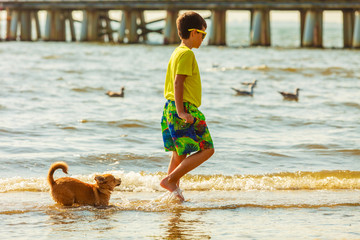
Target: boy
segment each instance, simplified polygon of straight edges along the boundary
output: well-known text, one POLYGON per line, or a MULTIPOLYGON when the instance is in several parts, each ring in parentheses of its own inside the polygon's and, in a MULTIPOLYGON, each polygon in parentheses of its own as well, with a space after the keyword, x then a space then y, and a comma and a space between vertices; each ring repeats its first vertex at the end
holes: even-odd
POLYGON ((169 61, 166 77, 164 91, 164 96, 167 100, 165 105, 161 124, 165 151, 173 151, 168 169, 168 175, 160 181, 160 186, 173 193, 180 201, 184 201, 179 185, 180 178, 190 171, 196 168, 212 156, 214 152, 214 148, 211 136, 205 121, 205 116, 197 109, 201 104, 201 81, 198 66, 192 48, 199 48, 206 35, 206 29, 207 25, 204 19, 198 14, 194 12, 187 12, 178 17, 177 24, 178 34, 181 40, 181 44, 174 51, 169 61), (188 156, 192 151, 197 153, 188 156))

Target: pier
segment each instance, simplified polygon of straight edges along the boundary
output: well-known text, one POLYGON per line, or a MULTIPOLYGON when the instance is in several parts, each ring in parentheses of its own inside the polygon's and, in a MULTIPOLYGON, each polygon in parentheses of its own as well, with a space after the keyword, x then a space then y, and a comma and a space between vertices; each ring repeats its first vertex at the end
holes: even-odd
POLYGON ((6 26, 4 40, 11 41, 32 41, 36 40, 51 41, 83 41, 99 42, 104 41, 130 44, 147 42, 147 34, 154 32, 162 35, 164 44, 175 44, 180 41, 177 35, 176 20, 179 12, 183 10, 206 10, 210 12, 210 23, 208 29, 209 45, 226 45, 226 10, 244 10, 250 12, 250 46, 271 46, 271 27, 270 12, 274 10, 279 11, 298 11, 300 16, 300 38, 301 47, 310 47, 319 48, 323 47, 323 12, 327 10, 334 10, 341 11, 343 15, 343 48, 360 48, 360 0, 354 0, 261 0, 233 0, 217 1, 213 0, 193 1, 185 0, 181 1, 163 0, 154 1, 149 0, 30 0, 0 0, 0 11, 6 11, 6 26), (144 11, 151 11, 160 10, 166 11, 166 18, 145 22, 144 11), (158 21, 164 21, 164 27, 159 29, 152 29, 147 26, 158 21), (40 26, 39 15, 40 10, 46 12, 45 26, 40 26), (112 19, 108 11, 121 11, 121 19, 112 19), (73 19, 74 11, 82 12, 82 20, 73 19), (74 27, 76 21, 80 21, 81 26, 80 30, 74 27), (116 30, 112 26, 112 21, 120 24, 116 30))

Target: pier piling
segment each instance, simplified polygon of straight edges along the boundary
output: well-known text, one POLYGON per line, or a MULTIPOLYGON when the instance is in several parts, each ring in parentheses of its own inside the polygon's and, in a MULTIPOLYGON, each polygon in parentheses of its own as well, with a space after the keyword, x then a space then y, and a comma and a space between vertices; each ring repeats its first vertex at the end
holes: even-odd
POLYGON ((359 10, 355 12, 355 22, 354 26, 353 43, 353 48, 360 48, 360 10, 359 10))
POLYGON ((165 20, 164 37, 163 42, 165 45, 168 44, 175 44, 180 42, 180 39, 177 33, 177 29, 176 22, 178 15, 178 11, 176 10, 167 10, 166 18, 165 20))
POLYGON ((45 32, 43 38, 44 41, 66 41, 66 21, 68 22, 70 30, 71 38, 72 41, 76 41, 74 23, 72 16, 72 11, 70 11, 48 10, 47 12, 45 28, 45 32))
POLYGON ((31 12, 27 10, 22 10, 24 11, 21 11, 21 29, 20 39, 23 41, 31 41, 31 31, 32 27, 31 12))
POLYGON ((146 39, 146 25, 143 11, 137 10, 123 10, 122 13, 121 22, 119 32, 118 42, 121 43, 138 43, 142 36, 142 40, 145 41, 146 39))
POLYGON ((250 45, 253 46, 269 46, 271 45, 270 24, 270 14, 268 9, 258 9, 251 12, 250 36, 250 45))
POLYGON ((40 27, 38 16, 38 10, 7 10, 6 39, 12 41, 19 39, 21 41, 32 41, 33 39, 32 35, 33 29, 33 22, 35 25, 36 37, 35 41, 41 38, 40 27))
POLYGON ((11 30, 11 19, 12 9, 11 11, 8 7, 6 10, 6 33, 5 40, 9 40, 7 41, 11 40, 9 39, 9 35, 11 30))
POLYGON ((101 37, 99 33, 100 15, 98 11, 94 10, 84 10, 83 13, 83 18, 81 30, 81 34, 80 41, 100 41, 101 37))
POLYGON ((213 10, 212 13, 211 18, 211 22, 210 35, 208 44, 211 45, 226 45, 226 10, 213 10))
POLYGON ((343 42, 344 48, 351 48, 352 46, 353 37, 354 27, 354 11, 350 10, 344 10, 343 13, 343 42))
POLYGON ((308 10, 306 13, 305 18, 304 33, 302 41, 302 46, 307 47, 322 47, 322 39, 323 23, 323 19, 322 21, 323 14, 321 10, 308 10))
POLYGON ((68 19, 70 31, 71 39, 71 41, 75 42, 76 40, 76 34, 75 30, 74 21, 72 14, 72 11, 68 11, 65 16, 66 16, 67 20, 68 19))
POLYGON ((17 40, 17 34, 19 22, 19 15, 20 11, 18 10, 13 10, 9 13, 11 14, 10 21, 10 30, 11 31, 7 32, 7 36, 6 39, 11 41, 12 40, 17 40))

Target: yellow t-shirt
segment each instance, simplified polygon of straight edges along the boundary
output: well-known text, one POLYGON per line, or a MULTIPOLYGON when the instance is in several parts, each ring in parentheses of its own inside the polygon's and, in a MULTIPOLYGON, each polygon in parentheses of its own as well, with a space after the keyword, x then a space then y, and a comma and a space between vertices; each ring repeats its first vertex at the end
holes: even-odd
POLYGON ((166 77, 164 91, 164 97, 169 100, 175 100, 175 96, 174 83, 176 74, 183 75, 187 75, 187 76, 184 82, 183 102, 189 102, 193 104, 198 108, 201 104, 201 82, 199 70, 197 62, 194 54, 192 50, 185 46, 179 46, 173 52, 169 61, 166 77))

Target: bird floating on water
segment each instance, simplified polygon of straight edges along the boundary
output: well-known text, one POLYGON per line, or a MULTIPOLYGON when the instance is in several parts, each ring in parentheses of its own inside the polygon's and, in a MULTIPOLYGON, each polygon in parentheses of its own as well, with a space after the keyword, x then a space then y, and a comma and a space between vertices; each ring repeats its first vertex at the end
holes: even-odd
POLYGON ((120 92, 107 91, 106 94, 107 95, 110 97, 124 97, 124 93, 125 87, 121 87, 120 92))
POLYGON ((253 85, 255 88, 257 84, 257 80, 255 78, 253 82, 243 82, 240 84, 245 85, 249 85, 247 86, 252 85, 253 85))
POLYGON ((284 100, 297 101, 298 101, 299 97, 299 91, 302 89, 296 88, 295 91, 295 93, 284 92, 280 92, 279 90, 279 92, 283 97, 284 100))
POLYGON ((232 89, 236 92, 236 95, 243 96, 250 96, 252 97, 254 93, 253 89, 254 87, 253 83, 252 85, 249 85, 249 90, 243 90, 239 89, 231 88, 232 89))
POLYGON ((212 68, 219 68, 220 65, 216 63, 213 63, 212 66, 212 68))

